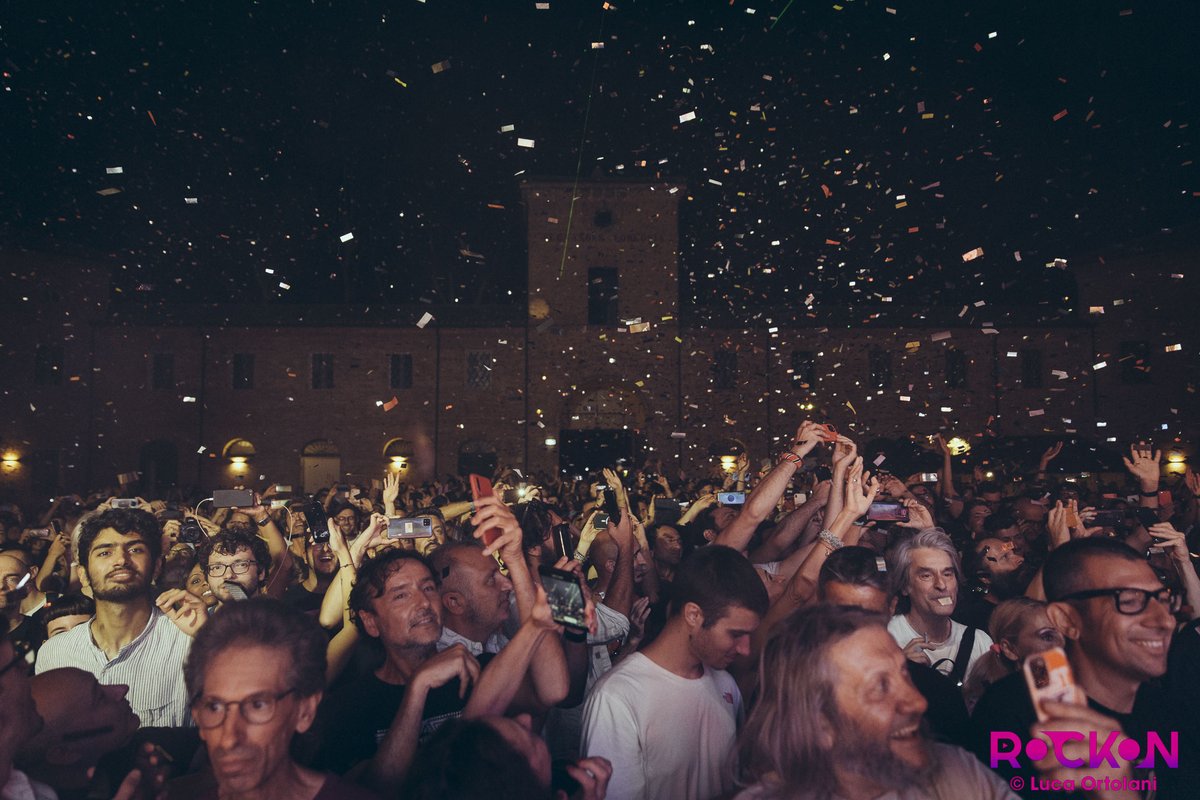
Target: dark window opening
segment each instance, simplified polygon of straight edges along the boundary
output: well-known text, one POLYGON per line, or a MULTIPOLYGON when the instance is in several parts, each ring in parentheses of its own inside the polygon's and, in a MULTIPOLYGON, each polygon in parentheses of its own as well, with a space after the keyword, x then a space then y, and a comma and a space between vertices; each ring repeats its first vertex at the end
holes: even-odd
POLYGON ((966 353, 956 348, 948 348, 945 353, 945 383, 950 388, 962 388, 966 386, 967 382, 968 362, 966 353))
POLYGON ((174 363, 173 354, 165 353, 159 353, 152 356, 152 369, 151 384, 153 390, 170 390, 175 388, 174 363))
POLYGON ((233 367, 232 388, 236 390, 248 390, 254 388, 255 355, 246 353, 236 353, 233 358, 233 367))
POLYGON ((64 364, 64 348, 60 345, 37 345, 35 352, 35 360, 34 381, 36 385, 61 385, 63 380, 64 364))
POLYGON ((738 373, 737 352, 733 350, 722 349, 715 352, 712 367, 712 372, 715 388, 722 390, 731 390, 737 388, 738 373))
POLYGON ((607 326, 615 326, 618 322, 618 304, 619 284, 618 269, 610 267, 598 267, 588 269, 588 325, 607 326))
POLYGON ((391 389, 412 389, 412 355, 405 353, 401 354, 390 354, 389 359, 389 385, 391 389))
POLYGON ((869 384, 871 388, 880 389, 890 389, 892 384, 892 354, 887 351, 875 349, 869 352, 869 384))
POLYGON ((312 389, 334 389, 334 354, 312 354, 312 389))

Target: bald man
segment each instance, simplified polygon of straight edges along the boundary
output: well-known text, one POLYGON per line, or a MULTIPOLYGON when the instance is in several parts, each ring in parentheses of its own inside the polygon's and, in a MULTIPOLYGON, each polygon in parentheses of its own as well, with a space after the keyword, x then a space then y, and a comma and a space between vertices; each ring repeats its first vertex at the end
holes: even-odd
POLYGON ((463 644, 476 658, 484 653, 497 653, 509 642, 502 629, 509 617, 513 586, 508 577, 502 574, 495 559, 484 555, 477 543, 447 543, 430 554, 439 587, 443 606, 443 633, 437 647, 441 651, 457 643, 463 644))
POLYGON ((121 685, 101 685, 91 673, 75 668, 59 668, 36 675, 29 682, 35 706, 44 723, 42 731, 21 745, 16 761, 28 775, 51 786, 62 797, 85 794, 90 781, 89 774, 103 757, 127 744, 138 729, 139 721, 126 698, 128 687, 121 685))

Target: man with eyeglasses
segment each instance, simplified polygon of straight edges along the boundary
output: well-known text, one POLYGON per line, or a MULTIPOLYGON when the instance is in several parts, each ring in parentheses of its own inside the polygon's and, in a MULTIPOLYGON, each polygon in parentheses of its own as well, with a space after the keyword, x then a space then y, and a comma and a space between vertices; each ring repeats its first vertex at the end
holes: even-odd
POLYGON ((224 530, 202 544, 197 552, 198 562, 208 581, 209 589, 218 602, 217 608, 231 601, 248 599, 257 595, 261 592, 266 581, 270 560, 267 544, 256 536, 237 530, 224 530))
MULTIPOLYGON (((335 776, 305 768, 292 759, 289 750, 293 738, 311 728, 324 689, 326 637, 317 623, 302 612, 274 599, 260 598, 226 607, 200 630, 184 669, 192 715, 207 749, 211 770, 206 786, 199 786, 189 776, 185 796, 223 798, 287 798, 291 800, 369 800, 376 796, 335 776)), ((169 796, 176 786, 168 785, 169 796)))
MULTIPOLYGON (((1200 729, 1194 716, 1178 713, 1176 691, 1167 688, 1172 677, 1166 675, 1180 597, 1164 585, 1143 556, 1123 543, 1105 536, 1071 540, 1051 552, 1042 571, 1050 621, 1065 637, 1067 654, 1077 682, 1086 694, 1090 708, 1118 722, 1123 732, 1145 746, 1147 732, 1155 731, 1166 743, 1177 730, 1180 748, 1179 768, 1164 768, 1161 758, 1156 772, 1159 799, 1196 796, 1195 770, 1199 765, 1200 729)), ((1011 731, 1026 738, 1036 716, 1021 673, 1004 678, 988 688, 974 711, 975 751, 988 763, 991 731, 1011 731)), ((1183 680, 1194 680, 1197 664, 1194 658, 1171 664, 1183 680)), ((1020 774, 1001 761, 1000 772, 1008 779, 1020 774)), ((1026 785, 1027 796, 1045 797, 1047 793, 1026 785)))

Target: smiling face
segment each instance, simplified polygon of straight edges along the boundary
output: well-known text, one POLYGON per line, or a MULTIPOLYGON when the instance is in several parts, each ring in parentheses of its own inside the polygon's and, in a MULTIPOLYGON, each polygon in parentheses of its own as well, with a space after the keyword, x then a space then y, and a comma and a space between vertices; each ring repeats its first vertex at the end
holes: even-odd
MULTIPOLYGON (((1164 675, 1167 665, 1167 652, 1175 621, 1168 608, 1152 599, 1141 613, 1133 615, 1121 614, 1117 609, 1114 599, 1110 596, 1069 602, 1078 611, 1080 624, 1075 638, 1078 654, 1092 669, 1138 683, 1164 675)), ((1157 591, 1163 586, 1147 563, 1112 557, 1097 557, 1085 562, 1085 586, 1090 589, 1125 587, 1157 591)))
POLYGON ((150 547, 139 533, 122 534, 112 528, 104 528, 96 537, 91 546, 86 567, 81 565, 79 569, 81 580, 92 589, 94 598, 98 601, 122 602, 147 596, 155 573, 150 547))
POLYGON ((920 547, 912 550, 908 582, 905 593, 911 600, 913 613, 919 617, 948 617, 954 612, 958 591, 958 582, 951 557, 943 551, 931 548, 920 547))
POLYGON ((328 542, 312 542, 310 539, 307 550, 307 558, 310 568, 320 576, 331 576, 337 572, 339 565, 339 559, 328 542))
POLYGON ((369 635, 379 638, 387 649, 423 648, 435 645, 442 633, 442 606, 437 586, 432 575, 424 564, 414 559, 404 559, 388 577, 381 595, 371 600, 371 610, 359 611, 365 629, 369 635))
POLYGON ((834 679, 834 698, 837 710, 836 719, 829 720, 834 743, 833 750, 837 770, 867 778, 881 787, 902 788, 909 785, 931 762, 930 742, 921 732, 921 720, 928 703, 911 682, 904 654, 883 626, 872 625, 859 630, 833 645, 827 654, 829 673, 834 679))

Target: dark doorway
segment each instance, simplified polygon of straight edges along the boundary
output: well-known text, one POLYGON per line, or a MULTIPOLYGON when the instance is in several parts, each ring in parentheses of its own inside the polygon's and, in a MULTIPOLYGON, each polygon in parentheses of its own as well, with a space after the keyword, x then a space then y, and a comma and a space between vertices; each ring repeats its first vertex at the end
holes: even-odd
POLYGON ((632 469, 639 465, 634 462, 640 451, 638 438, 632 430, 591 429, 562 431, 559 438, 560 472, 564 474, 583 474, 590 471, 619 464, 632 469))
POLYGON ((173 443, 162 440, 156 440, 143 445, 140 451, 139 470, 142 474, 140 488, 147 497, 162 497, 166 489, 176 486, 178 479, 178 449, 173 443))

